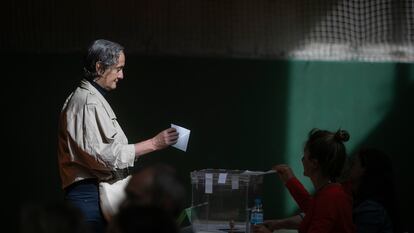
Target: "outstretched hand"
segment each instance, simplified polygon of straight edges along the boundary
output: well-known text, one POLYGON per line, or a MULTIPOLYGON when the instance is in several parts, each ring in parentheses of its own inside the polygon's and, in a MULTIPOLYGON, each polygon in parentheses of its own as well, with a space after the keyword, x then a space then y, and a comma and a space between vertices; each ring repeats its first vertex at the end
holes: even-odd
POLYGON ((178 135, 179 135, 175 128, 169 128, 165 130, 164 130, 159 133, 154 137, 150 140, 152 140, 152 145, 153 145, 155 150, 160 150, 165 148, 176 143, 178 139, 178 135))
POLYGON ((294 177, 294 174, 292 170, 288 165, 284 164, 279 164, 272 167, 272 169, 276 171, 282 181, 285 183, 291 178, 294 177))

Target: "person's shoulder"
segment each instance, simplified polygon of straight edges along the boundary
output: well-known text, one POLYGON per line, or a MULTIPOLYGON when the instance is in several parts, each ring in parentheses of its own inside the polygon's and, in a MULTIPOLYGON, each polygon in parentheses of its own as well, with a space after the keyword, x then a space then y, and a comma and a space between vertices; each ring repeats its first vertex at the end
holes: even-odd
POLYGON ((102 102, 97 91, 88 81, 84 79, 85 80, 81 80, 80 84, 76 90, 75 91, 78 102, 79 101, 85 104, 86 105, 97 105, 101 103, 102 102))
POLYGON ((323 196, 324 199, 336 200, 341 199, 347 199, 351 198, 350 196, 344 188, 340 183, 333 183, 328 185, 323 189, 321 190, 320 195, 323 196))
POLYGON ((75 89, 75 90, 72 94, 69 103, 71 105, 98 105, 100 102, 99 98, 96 93, 87 89, 80 87, 79 87, 75 89))
POLYGON ((87 91, 85 94, 85 101, 86 105, 98 105, 102 102, 101 101, 99 97, 96 93, 91 91, 87 91))
POLYGON ((81 102, 86 103, 87 98, 89 94, 89 91, 83 88, 79 87, 74 91, 72 98, 73 101, 76 102, 81 102))

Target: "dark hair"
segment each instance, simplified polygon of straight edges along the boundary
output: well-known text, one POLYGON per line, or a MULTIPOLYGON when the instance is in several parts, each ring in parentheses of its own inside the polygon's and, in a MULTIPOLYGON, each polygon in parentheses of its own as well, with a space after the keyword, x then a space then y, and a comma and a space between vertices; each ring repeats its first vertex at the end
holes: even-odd
POLYGON ((84 69, 83 67, 84 78, 92 81, 95 77, 99 77, 99 73, 96 69, 96 63, 98 62, 102 65, 101 72, 105 71, 105 70, 114 65, 118 63, 118 58, 121 52, 124 51, 124 47, 119 44, 118 43, 102 39, 99 39, 92 42, 88 49, 87 53, 84 59, 84 69))
POLYGON ((146 205, 150 204, 165 209, 170 214, 176 218, 184 208, 186 195, 184 187, 182 183, 179 179, 174 168, 168 165, 162 164, 154 164, 138 170, 133 174, 125 190, 127 195, 127 197, 123 205, 127 205, 131 203, 146 205))
POLYGON ((157 206, 151 205, 137 205, 132 203, 126 206, 121 207, 119 211, 114 217, 114 219, 110 222, 108 230, 109 233, 136 233, 143 232, 166 233, 178 233, 178 228, 173 217, 167 213, 164 209, 157 206))
POLYGON ((59 202, 55 203, 41 203, 25 205, 21 210, 20 223, 20 233, 51 233, 55 232, 64 233, 85 233, 89 232, 89 229, 85 223, 84 215, 79 209, 68 202, 59 202))
POLYGON ((343 142, 348 141, 350 136, 347 131, 340 129, 334 133, 326 130, 312 129, 309 134, 308 141, 306 142, 305 149, 308 152, 311 159, 316 159, 318 162, 321 168, 322 175, 329 177, 332 181, 336 182, 336 178, 340 176, 343 170, 347 155, 346 153, 346 149, 343 142))
POLYGON ((383 205, 392 220, 394 227, 397 227, 397 211, 395 195, 394 173, 391 158, 383 152, 374 148, 364 148, 359 150, 356 154, 360 161, 362 169, 364 167, 364 172, 360 180, 360 182, 355 194, 355 200, 356 205, 368 199, 373 200, 383 205))

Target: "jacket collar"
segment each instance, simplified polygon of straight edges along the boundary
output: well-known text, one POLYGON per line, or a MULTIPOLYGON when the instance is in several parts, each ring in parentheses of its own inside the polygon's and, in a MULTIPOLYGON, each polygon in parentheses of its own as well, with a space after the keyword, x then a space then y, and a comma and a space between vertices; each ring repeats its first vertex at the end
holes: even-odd
POLYGON ((107 113, 111 118, 112 119, 116 119, 116 116, 113 111, 109 104, 105 98, 96 87, 93 86, 88 80, 84 79, 82 79, 79 87, 87 90, 91 93, 90 94, 94 95, 99 99, 107 113))

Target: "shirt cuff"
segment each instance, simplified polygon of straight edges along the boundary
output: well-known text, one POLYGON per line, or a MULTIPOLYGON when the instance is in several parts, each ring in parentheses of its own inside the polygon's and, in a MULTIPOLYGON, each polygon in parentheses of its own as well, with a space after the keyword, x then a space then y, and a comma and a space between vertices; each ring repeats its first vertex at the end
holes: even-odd
POLYGON ((118 168, 122 169, 127 167, 131 167, 134 166, 135 158, 135 149, 134 144, 127 144, 129 145, 125 145, 123 149, 122 147, 122 151, 120 161, 118 168))

